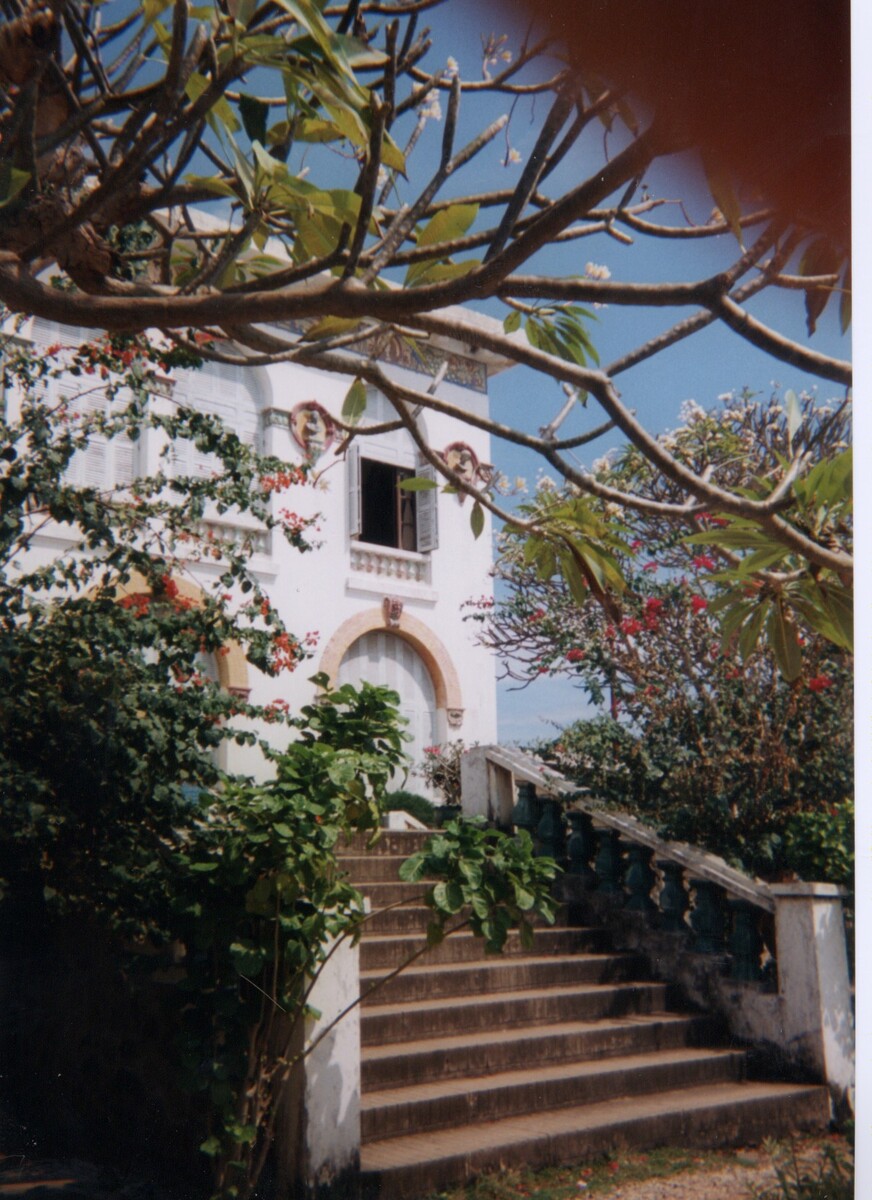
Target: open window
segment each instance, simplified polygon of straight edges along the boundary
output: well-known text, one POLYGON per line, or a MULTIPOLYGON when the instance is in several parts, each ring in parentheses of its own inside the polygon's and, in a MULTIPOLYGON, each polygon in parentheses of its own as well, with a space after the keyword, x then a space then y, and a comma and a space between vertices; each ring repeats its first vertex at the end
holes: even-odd
POLYGON ((414 468, 360 455, 360 447, 352 446, 347 454, 349 533, 353 540, 399 550, 424 553, 434 550, 438 544, 437 505, 437 489, 418 491, 408 490, 400 486, 403 480, 416 476, 435 480, 435 471, 428 463, 414 468))

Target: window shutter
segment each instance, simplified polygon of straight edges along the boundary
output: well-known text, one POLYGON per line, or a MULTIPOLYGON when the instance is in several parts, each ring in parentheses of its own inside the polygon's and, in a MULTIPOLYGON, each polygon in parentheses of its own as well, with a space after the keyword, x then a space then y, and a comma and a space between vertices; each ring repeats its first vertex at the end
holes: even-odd
POLYGON ((351 539, 356 539, 360 537, 362 530, 362 499, 361 476, 360 449, 358 445, 351 445, 348 450, 346 456, 348 533, 351 539))
MULTIPOLYGON (((416 491, 417 551, 424 553, 428 553, 438 548, 438 488, 416 491)), ((426 463, 418 466, 416 476, 438 482, 437 474, 432 464, 426 463)))

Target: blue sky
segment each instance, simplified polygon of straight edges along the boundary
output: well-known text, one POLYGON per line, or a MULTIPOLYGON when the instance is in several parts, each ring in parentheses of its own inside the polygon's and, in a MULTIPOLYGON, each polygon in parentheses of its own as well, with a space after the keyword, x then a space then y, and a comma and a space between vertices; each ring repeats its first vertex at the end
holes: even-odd
MULTIPOLYGON (((797 390, 816 385, 822 401, 840 390, 773 359, 725 329, 714 325, 618 377, 623 397, 650 431, 660 432, 678 424, 681 402, 691 398, 704 407, 714 406, 720 394, 747 387, 768 395, 774 385, 797 390)), ((679 243, 635 236, 634 245, 623 245, 606 235, 598 235, 541 253, 534 262, 535 274, 583 275, 587 261, 607 266, 615 281, 676 281, 700 279, 729 264, 739 252, 732 234, 713 240, 679 243)), ((500 684, 500 739, 523 740, 546 735, 584 712, 584 697, 569 681, 541 678, 522 691, 500 684)), ((493 379, 491 389, 492 414, 505 423, 533 432, 556 414, 565 400, 558 384, 517 366, 493 379)), ((610 308, 598 310, 589 332, 604 365, 695 310, 610 308)), ((520 106, 513 114, 506 141, 499 139, 478 156, 472 169, 452 184, 451 192, 512 186, 522 166, 503 166, 508 141, 524 162, 536 135, 537 125, 520 106)), ((657 161, 643 180, 652 196, 684 201, 684 210, 695 223, 705 222, 714 205, 693 157, 657 161)), ((799 341, 807 340, 802 292, 782 292, 760 296, 748 306, 757 317, 799 341)), ((483 20, 481 4, 468 5, 467 28, 461 22, 444 29, 434 20, 438 47, 458 60, 463 74, 474 71, 481 57, 479 31, 471 22, 483 20)), ((598 127, 569 157, 547 186, 549 195, 580 181, 602 160, 602 131, 598 127)), ((508 444, 494 442, 493 461, 508 476, 522 475, 532 484, 541 465, 534 454, 508 444)), ((840 358, 850 358, 850 335, 841 335, 835 301, 820 322, 811 344, 817 349, 840 358)), ((460 127, 468 136, 505 108, 505 99, 487 101, 487 116, 472 122, 468 104, 460 127)), ((587 465, 620 439, 609 434, 582 451, 587 465)), ((681 209, 671 205, 652 213, 650 219, 681 224, 681 209)), ((416 154, 418 168, 442 130, 434 123, 416 154)), ((592 407, 587 415, 580 409, 574 430, 600 423, 602 415, 592 407)), ((506 309, 489 302, 482 309, 502 318, 506 309)), ((505 24, 483 31, 504 32, 505 24)))

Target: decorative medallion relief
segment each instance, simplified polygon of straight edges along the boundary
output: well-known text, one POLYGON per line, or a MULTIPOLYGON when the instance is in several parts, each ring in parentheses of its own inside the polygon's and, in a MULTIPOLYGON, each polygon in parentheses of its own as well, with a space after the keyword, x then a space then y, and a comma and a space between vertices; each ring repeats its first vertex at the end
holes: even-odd
POLYGON ((460 708, 449 708, 446 710, 447 722, 450 728, 456 729, 462 726, 464 714, 464 709, 460 708))
POLYGON ((332 444, 335 434, 335 426, 330 415, 321 405, 314 401, 306 401, 294 407, 290 414, 290 428, 294 438, 311 461, 319 458, 332 444))
MULTIPOLYGON (((453 471, 465 482, 472 486, 487 485, 492 478, 494 469, 492 465, 481 463, 472 448, 463 442, 456 442, 448 445, 442 452, 436 452, 449 469, 453 471)), ((461 505, 465 502, 466 494, 458 491, 457 496, 458 501, 461 505)))
POLYGON ((383 608, 385 623, 388 628, 399 628, 403 610, 403 601, 399 597, 391 596, 385 596, 383 603, 383 608))

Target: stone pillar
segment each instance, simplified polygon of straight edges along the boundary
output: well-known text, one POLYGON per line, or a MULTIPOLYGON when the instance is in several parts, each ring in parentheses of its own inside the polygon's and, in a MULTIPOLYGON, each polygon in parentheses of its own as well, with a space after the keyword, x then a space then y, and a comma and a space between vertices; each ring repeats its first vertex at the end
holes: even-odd
POLYGON ((309 1003, 320 1015, 305 1021, 305 1046, 313 1048, 303 1057, 287 1122, 281 1124, 278 1140, 279 1194, 314 1200, 350 1200, 357 1196, 360 1154, 360 1008, 357 1004, 319 1041, 322 1033, 359 994, 359 950, 346 939, 336 948, 323 969, 309 997, 309 1003))
POLYGON ((490 824, 509 831, 512 824, 512 811, 515 801, 513 776, 509 769, 488 761, 485 747, 472 747, 461 757, 461 793, 462 813, 463 817, 483 817, 490 824))
POLYGON ((838 1110, 853 1104, 854 1070, 854 1029, 842 907, 843 889, 831 884, 800 882, 769 886, 776 901, 776 954, 779 994, 781 998, 785 1039, 797 1058, 829 1086, 838 1110))

